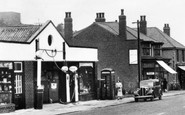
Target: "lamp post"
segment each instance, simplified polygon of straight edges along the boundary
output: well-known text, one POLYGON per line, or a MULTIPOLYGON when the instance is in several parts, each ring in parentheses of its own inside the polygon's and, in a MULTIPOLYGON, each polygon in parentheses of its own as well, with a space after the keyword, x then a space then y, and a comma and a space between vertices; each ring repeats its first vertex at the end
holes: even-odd
POLYGON ((138 37, 137 41, 137 45, 138 53, 137 51, 138 65, 138 87, 140 87, 141 73, 141 60, 140 49, 141 51, 140 46, 140 22, 138 19, 137 22, 133 22, 133 24, 137 23, 137 37, 138 37))

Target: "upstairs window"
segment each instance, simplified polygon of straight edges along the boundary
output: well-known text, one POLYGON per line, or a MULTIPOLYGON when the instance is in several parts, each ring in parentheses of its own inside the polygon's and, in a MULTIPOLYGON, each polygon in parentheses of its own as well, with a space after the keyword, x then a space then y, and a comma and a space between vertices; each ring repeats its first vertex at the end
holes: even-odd
POLYGON ((160 56, 161 54, 161 45, 157 44, 156 46, 156 43, 153 47, 154 52, 153 50, 154 54, 154 56, 160 56))
POLYGON ((151 56, 151 44, 147 43, 146 43, 142 44, 143 57, 144 56, 151 56))
POLYGON ((182 61, 185 62, 185 50, 182 50, 182 61))
POLYGON ((179 62, 179 50, 177 50, 176 53, 177 62, 179 62))

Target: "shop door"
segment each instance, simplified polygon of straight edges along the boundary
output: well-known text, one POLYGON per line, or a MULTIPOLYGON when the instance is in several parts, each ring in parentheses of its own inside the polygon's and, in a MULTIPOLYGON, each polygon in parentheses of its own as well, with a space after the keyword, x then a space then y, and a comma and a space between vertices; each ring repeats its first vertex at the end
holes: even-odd
POLYGON ((59 75, 57 71, 51 72, 53 71, 47 71, 45 75, 43 79, 42 77, 42 84, 44 87, 44 93, 43 102, 46 103, 54 103, 59 101, 58 92, 58 80, 59 76, 57 75, 59 75))
POLYGON ((15 105, 15 109, 17 110, 18 109, 23 109, 24 107, 23 93, 22 90, 22 74, 17 73, 15 74, 14 87, 15 91, 13 101, 15 105))

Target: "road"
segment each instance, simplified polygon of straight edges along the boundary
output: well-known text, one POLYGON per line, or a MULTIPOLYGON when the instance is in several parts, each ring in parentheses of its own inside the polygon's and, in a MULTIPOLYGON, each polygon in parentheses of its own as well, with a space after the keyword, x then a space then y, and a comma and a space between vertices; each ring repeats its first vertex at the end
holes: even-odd
POLYGON ((70 113, 64 114, 61 115, 185 115, 185 96, 183 95, 177 95, 175 96, 165 97, 164 96, 162 100, 154 99, 156 100, 152 101, 149 100, 145 102, 141 100, 138 102, 131 102, 119 105, 106 107, 103 108, 99 108, 87 111, 70 113))

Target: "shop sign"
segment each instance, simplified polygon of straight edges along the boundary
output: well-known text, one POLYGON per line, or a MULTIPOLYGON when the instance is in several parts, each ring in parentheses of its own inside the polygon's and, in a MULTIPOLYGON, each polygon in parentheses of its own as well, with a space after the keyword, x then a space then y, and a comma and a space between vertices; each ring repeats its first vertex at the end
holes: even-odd
POLYGON ((51 83, 51 87, 52 89, 56 89, 57 87, 57 83, 51 83))
POLYGON ((85 66, 85 67, 89 66, 93 67, 93 63, 79 63, 79 67, 85 66))
POLYGON ((150 75, 154 75, 154 72, 148 72, 145 74, 150 75))
POLYGON ((137 54, 137 50, 135 49, 131 50, 129 50, 129 64, 137 64, 138 63, 137 58, 138 58, 137 54))

